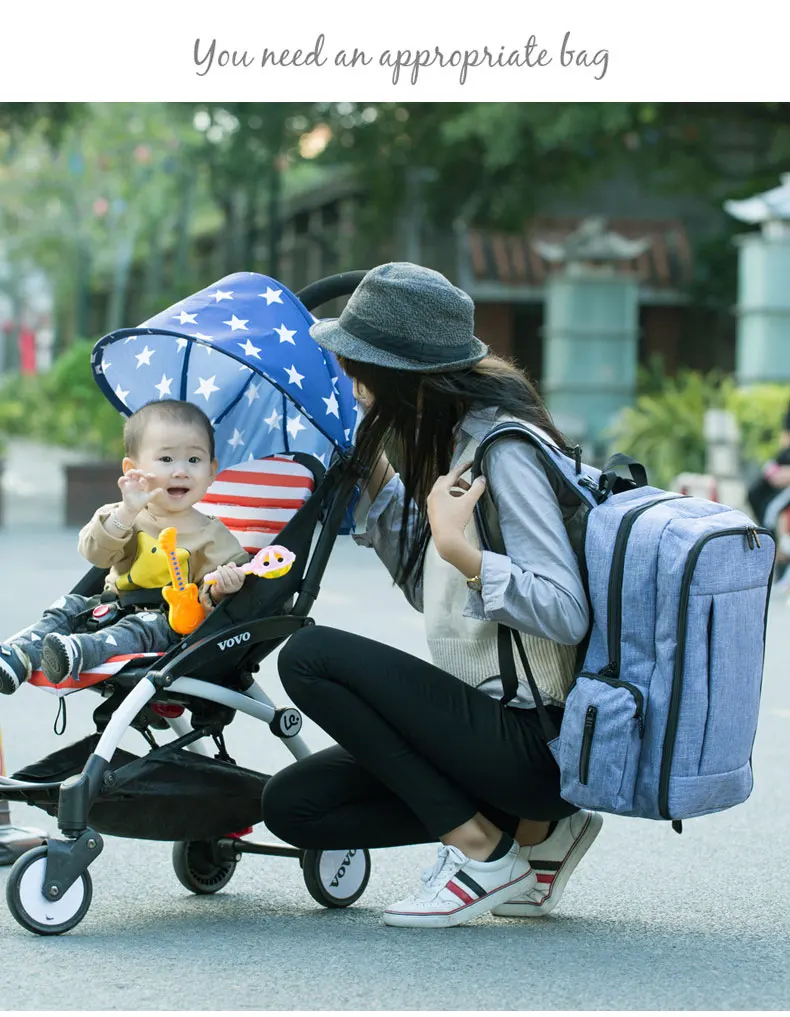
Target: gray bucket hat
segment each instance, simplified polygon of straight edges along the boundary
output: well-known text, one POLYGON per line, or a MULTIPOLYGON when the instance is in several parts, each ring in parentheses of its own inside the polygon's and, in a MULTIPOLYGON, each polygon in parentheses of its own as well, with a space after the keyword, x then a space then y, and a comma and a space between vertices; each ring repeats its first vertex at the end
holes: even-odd
POLYGON ((474 336, 474 303, 467 293, 453 285, 439 272, 411 263, 389 263, 371 269, 362 279, 338 318, 321 320, 310 327, 310 335, 323 348, 347 358, 388 368, 434 373, 472 366, 488 354, 488 347, 474 336))

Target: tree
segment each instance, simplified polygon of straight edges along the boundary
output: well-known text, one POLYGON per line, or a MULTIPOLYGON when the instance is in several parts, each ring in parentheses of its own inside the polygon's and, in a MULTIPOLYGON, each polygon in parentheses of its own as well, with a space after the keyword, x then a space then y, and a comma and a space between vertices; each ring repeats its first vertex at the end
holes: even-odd
POLYGON ((464 209, 483 225, 515 226, 535 212, 546 193, 568 192, 627 167, 651 188, 706 195, 712 203, 774 185, 778 174, 790 166, 790 103, 724 104, 640 103, 386 103, 325 105, 325 114, 335 134, 322 159, 350 163, 388 207, 390 199, 403 196, 409 167, 432 168, 436 174, 426 193, 433 217, 446 223, 464 209))
POLYGON ((776 185, 779 172, 790 170, 790 104, 598 103, 349 103, 318 106, 334 134, 320 160, 350 166, 369 195, 366 228, 384 235, 391 229, 393 209, 413 203, 413 181, 418 173, 421 204, 430 220, 446 230, 457 218, 479 226, 518 231, 551 200, 577 194, 597 182, 629 174, 645 191, 695 197, 719 224, 717 231, 697 241, 695 278, 689 290, 693 303, 726 309, 735 290, 736 258, 731 238, 741 227, 720 210, 725 198, 745 196, 776 185))
POLYGON ((197 106, 193 120, 204 135, 205 145, 201 154, 209 169, 211 192, 224 217, 223 237, 225 242, 224 263, 226 272, 237 271, 239 266, 252 264, 258 244, 261 224, 266 221, 268 230, 267 271, 275 275, 278 271, 281 205, 284 171, 299 158, 298 143, 315 118, 314 104, 288 103, 216 103, 197 106))
POLYGON ((133 262, 149 256, 161 237, 161 225, 171 223, 171 209, 177 207, 181 164, 187 164, 191 129, 168 104, 111 104, 92 104, 80 113, 78 121, 65 120, 56 148, 50 143, 47 124, 39 120, 22 131, 17 117, 15 129, 0 141, 0 227, 8 260, 14 264, 33 264, 45 270, 54 284, 61 340, 89 334, 87 311, 91 283, 98 275, 107 279, 109 296, 104 327, 108 331, 124 323, 124 313, 133 262))
POLYGON ((67 127, 79 121, 85 114, 86 103, 0 103, 0 132, 20 134, 35 128, 43 129, 50 143, 57 145, 61 139, 64 131, 67 127))

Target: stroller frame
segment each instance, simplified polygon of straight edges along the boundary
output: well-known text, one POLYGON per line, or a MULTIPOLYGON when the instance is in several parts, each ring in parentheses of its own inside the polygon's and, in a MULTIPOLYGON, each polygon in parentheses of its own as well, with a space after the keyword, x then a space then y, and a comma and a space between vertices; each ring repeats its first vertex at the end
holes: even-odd
MULTIPOLYGON (((295 453, 293 458, 313 471, 316 489, 276 538, 283 544, 309 552, 319 519, 323 525, 305 567, 268 584, 268 590, 278 587, 291 595, 289 609, 260 617, 242 618, 246 606, 255 607, 261 581, 249 576, 241 592, 221 603, 199 626, 147 669, 134 659, 106 681, 91 687, 106 700, 94 713, 100 737, 80 771, 56 781, 0 777, 0 798, 25 802, 55 814, 63 839, 52 838, 19 858, 9 874, 6 900, 15 919, 30 931, 44 935, 60 934, 74 928, 88 911, 92 890, 88 868, 104 849, 98 822, 91 822, 91 812, 117 784, 124 768, 134 770, 134 763, 112 769, 120 741, 131 727, 139 731, 153 748, 138 762, 172 758, 183 749, 209 760, 231 761, 224 747, 223 731, 237 710, 267 724, 297 760, 311 753, 300 735, 302 716, 294 707, 278 708, 254 679, 261 660, 303 626, 315 624, 309 616, 337 536, 361 479, 351 471, 349 457, 338 451, 327 469, 310 455, 295 453), (160 704, 160 715, 176 738, 159 746, 150 730, 151 704, 160 704), (213 758, 202 740, 211 736, 221 752, 213 758), (192 726, 180 713, 192 709, 192 726), (30 903, 39 885, 41 902, 30 903)), ((180 882, 196 893, 214 893, 228 882, 242 853, 300 858, 308 890, 319 903, 329 907, 347 907, 364 892, 371 868, 367 850, 332 851, 334 862, 327 866, 324 852, 245 840, 245 834, 227 832, 223 835, 176 842, 173 863, 180 882), (199 866, 190 863, 190 850, 197 851, 199 866)), ((309 310, 353 291, 365 272, 350 272, 320 280, 296 294, 309 310)), ((73 590, 88 595, 100 588, 104 570, 93 568, 73 590)), ((266 775, 244 770, 245 774, 267 779, 266 775)), ((136 835, 109 829, 120 837, 136 835)), ((154 834, 148 839, 174 839, 154 834)))

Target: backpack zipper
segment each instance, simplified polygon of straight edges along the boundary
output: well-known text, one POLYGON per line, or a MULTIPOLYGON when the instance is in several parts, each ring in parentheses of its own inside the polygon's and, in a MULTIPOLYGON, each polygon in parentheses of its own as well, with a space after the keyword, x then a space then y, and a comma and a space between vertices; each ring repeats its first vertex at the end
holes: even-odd
POLYGON ((719 531, 702 537, 694 544, 689 553, 682 577, 677 629, 677 641, 669 708, 660 769, 658 805, 660 815, 665 819, 671 819, 669 808, 669 783, 679 717, 679 711, 683 685, 685 649, 687 632, 687 613, 693 574, 699 557, 705 545, 713 539, 724 536, 745 535, 750 551, 760 547, 758 534, 772 535, 769 529, 754 527, 738 527, 719 531))
POLYGON ((590 705, 586 710, 579 761, 579 783, 584 785, 588 784, 589 772, 589 765, 592 743, 598 711, 596 706, 590 705))
POLYGON ((661 503, 685 497, 684 495, 673 495, 669 497, 657 498, 626 512, 619 526, 612 558, 608 593, 607 612, 607 643, 609 663, 603 670, 616 677, 619 673, 620 665, 620 642, 622 623, 622 591, 624 579, 624 563, 630 534, 638 518, 646 511, 661 503))

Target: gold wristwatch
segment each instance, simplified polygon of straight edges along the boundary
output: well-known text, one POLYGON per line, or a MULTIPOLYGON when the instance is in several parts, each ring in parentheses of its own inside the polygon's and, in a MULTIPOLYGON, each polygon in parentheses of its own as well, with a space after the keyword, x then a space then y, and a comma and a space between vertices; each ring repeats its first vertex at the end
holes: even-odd
POLYGON ((467 587, 471 590, 479 592, 482 591, 482 581, 481 576, 479 574, 473 577, 466 579, 467 587))

